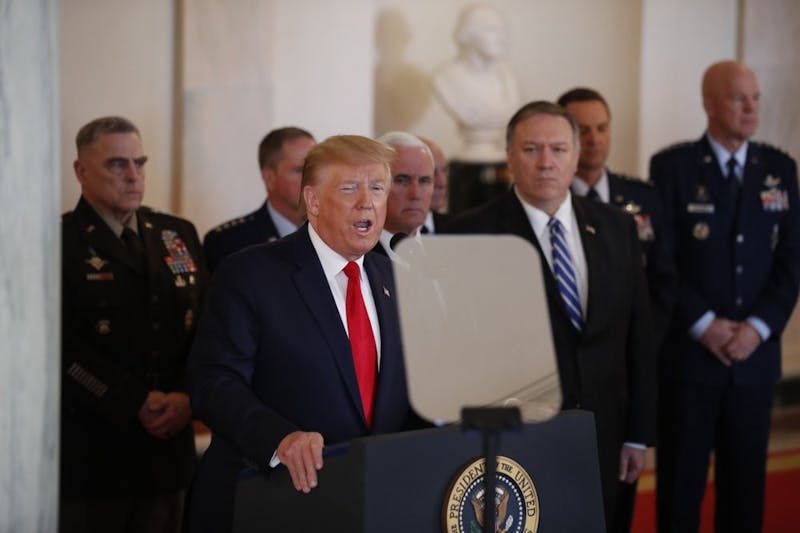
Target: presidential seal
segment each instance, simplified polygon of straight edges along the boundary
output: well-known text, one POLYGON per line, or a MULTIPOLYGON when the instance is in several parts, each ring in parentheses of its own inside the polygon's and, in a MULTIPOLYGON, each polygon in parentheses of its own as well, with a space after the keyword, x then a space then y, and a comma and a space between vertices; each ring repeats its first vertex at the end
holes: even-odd
MULTIPOLYGON (((495 495, 496 516, 494 529, 495 533, 534 533, 538 530, 539 518, 539 504, 537 492, 530 476, 521 465, 507 457, 498 456, 495 495)), ((483 529, 483 511, 486 498, 483 486, 485 471, 485 460, 481 458, 467 464, 457 472, 447 492, 443 507, 444 532, 449 533, 481 533, 483 529)))

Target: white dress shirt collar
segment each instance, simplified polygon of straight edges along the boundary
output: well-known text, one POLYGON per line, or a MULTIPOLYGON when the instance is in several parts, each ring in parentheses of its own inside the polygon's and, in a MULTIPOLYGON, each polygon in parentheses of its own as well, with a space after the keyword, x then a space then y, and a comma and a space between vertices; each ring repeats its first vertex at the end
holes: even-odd
POLYGON ((728 172, 727 167, 727 162, 732 155, 737 162, 736 173, 737 177, 741 180, 746 161, 747 150, 749 145, 748 141, 743 142, 741 146, 732 154, 720 143, 713 138, 710 134, 706 134, 707 138, 718 163, 723 177, 727 177, 728 172))
MULTIPOLYGON (((609 203, 610 199, 610 186, 607 171, 605 168, 600 178, 593 187, 598 194, 603 203, 609 203)), ((573 177, 570 190, 579 196, 587 196, 591 187, 577 175, 573 177)))
POLYGON ((296 225, 283 215, 276 210, 274 208, 267 199, 267 209, 280 238, 285 237, 285 236, 295 232, 298 228, 296 225))

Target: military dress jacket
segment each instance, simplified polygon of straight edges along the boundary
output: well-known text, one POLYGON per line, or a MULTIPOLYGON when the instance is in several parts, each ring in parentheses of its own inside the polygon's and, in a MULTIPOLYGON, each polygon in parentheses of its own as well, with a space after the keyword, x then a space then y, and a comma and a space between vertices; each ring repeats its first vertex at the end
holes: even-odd
POLYGON ((800 212, 796 164, 788 155, 766 144, 750 141, 740 186, 725 180, 709 141, 704 136, 697 141, 673 146, 654 155, 650 164, 650 176, 660 190, 665 210, 665 223, 668 246, 674 254, 679 281, 679 296, 669 340, 670 360, 664 369, 667 378, 709 385, 742 384, 770 384, 780 376, 780 337, 797 300, 800 283, 800 212), (768 325, 772 333, 747 360, 726 367, 688 334, 691 326, 709 310, 718 316, 736 320, 758 317, 768 325))
POLYGON ((654 331, 656 336, 656 346, 660 348, 668 330, 672 313, 676 300, 677 279, 672 258, 668 251, 664 236, 664 221, 663 210, 658 191, 652 183, 639 179, 607 171, 610 203, 620 208, 632 216, 636 223, 637 231, 643 254, 643 261, 649 289, 654 331))
POLYGON ((273 241, 279 239, 280 237, 265 202, 259 209, 242 217, 227 221, 209 230, 204 237, 203 241, 204 251, 209 271, 213 273, 223 259, 233 253, 249 246, 273 241))
POLYGON ((139 264, 120 238, 119 239, 83 197, 74 211, 62 216, 62 404, 61 479, 62 497, 88 497, 172 492, 187 487, 196 461, 191 423, 173 439, 160 440, 146 433, 136 416, 150 390, 186 392, 185 364, 208 277, 197 233, 191 222, 142 207, 137 212, 139 234, 144 250, 144 260, 139 264))

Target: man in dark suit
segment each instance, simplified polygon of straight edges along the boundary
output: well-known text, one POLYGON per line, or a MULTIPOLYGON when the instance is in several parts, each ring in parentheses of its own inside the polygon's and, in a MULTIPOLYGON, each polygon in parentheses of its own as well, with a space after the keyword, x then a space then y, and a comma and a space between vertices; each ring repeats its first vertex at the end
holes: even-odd
POLYGON ((420 230, 423 233, 427 233, 434 234, 446 225, 449 218, 448 214, 443 212, 447 205, 449 173, 449 162, 445 156, 440 146, 432 140, 425 137, 419 136, 420 139, 427 145, 431 152, 434 160, 434 176, 433 180, 434 188, 431 200, 430 209, 420 230))
POLYGON ((73 166, 83 192, 75 210, 63 216, 62 372, 60 532, 180 532, 183 496, 191 478, 196 460, 189 398, 186 391, 185 364, 207 278, 198 235, 190 222, 140 206, 144 190, 144 157, 139 131, 130 121, 119 117, 105 117, 90 122, 78 132, 76 140, 78 156, 73 166))
POLYGON ((749 140, 758 126, 759 88, 754 73, 740 62, 724 61, 707 68, 702 85, 703 104, 707 117, 707 132, 699 140, 673 146, 653 156, 649 171, 663 197, 668 242, 674 251, 679 280, 679 298, 661 369, 663 394, 657 456, 657 491, 659 531, 689 533, 698 530, 701 502, 705 491, 710 452, 715 451, 716 530, 720 532, 761 532, 763 512, 766 456, 774 385, 780 375, 780 337, 796 302, 800 280, 800 217, 796 164, 789 156, 770 146, 749 140))
POLYGON ((199 467, 190 502, 190 531, 224 532, 230 529, 237 474, 246 467, 266 470, 279 463, 286 465, 296 489, 307 493, 317 485, 317 471, 323 467, 322 446, 368 435, 397 431, 408 427, 414 419, 408 403, 391 261, 371 252, 382 230, 390 181, 389 164, 395 152, 381 143, 360 136, 336 136, 326 140, 309 151, 303 172, 302 194, 309 221, 295 233, 275 243, 252 247, 228 259, 217 272, 208 295, 208 304, 192 350, 190 371, 193 409, 213 432, 212 442, 199 467))
MULTIPOLYGON (((664 240, 663 213, 658 193, 653 184, 609 171, 606 167, 611 141, 611 119, 607 103, 601 94, 592 89, 579 87, 569 90, 559 97, 558 104, 565 108, 575 119, 579 127, 581 147, 577 171, 571 185, 571 193, 580 196, 586 196, 596 201, 615 205, 633 217, 636 223, 639 240, 643 250, 643 262, 647 278, 656 340, 655 345, 658 353, 668 329, 671 312, 675 302, 676 283, 675 270, 664 240)), ((637 483, 627 483, 623 481, 620 487, 616 510, 609 532, 630 532, 636 494, 637 483)))
POLYGON ((611 518, 620 479, 636 480, 644 465, 644 451, 640 445, 654 440, 655 419, 655 363, 649 305, 636 229, 632 218, 618 209, 569 194, 569 186, 577 167, 579 151, 578 129, 572 117, 560 106, 542 101, 526 104, 510 120, 507 130, 507 162, 515 180, 513 189, 483 206, 453 218, 448 230, 458 233, 514 234, 528 240, 540 253, 565 410, 579 407, 595 414, 600 470, 607 523, 611 518))
POLYGON ((390 164, 391 178, 391 186, 387 202, 386 220, 379 241, 374 250, 393 259, 395 258, 392 246, 398 238, 405 236, 414 237, 418 235, 429 212, 431 200, 434 190, 434 160, 430 148, 419 138, 406 132, 394 131, 383 135, 376 140, 395 150, 395 154, 390 164))
POLYGON ((273 130, 266 135, 259 144, 258 159, 262 179, 267 191, 267 201, 257 210, 244 216, 227 221, 210 230, 205 236, 203 244, 209 269, 213 272, 225 257, 245 247, 275 240, 295 231, 304 222, 300 206, 300 186, 303 163, 306 155, 315 142, 311 134, 302 129, 294 127, 285 127, 273 130))

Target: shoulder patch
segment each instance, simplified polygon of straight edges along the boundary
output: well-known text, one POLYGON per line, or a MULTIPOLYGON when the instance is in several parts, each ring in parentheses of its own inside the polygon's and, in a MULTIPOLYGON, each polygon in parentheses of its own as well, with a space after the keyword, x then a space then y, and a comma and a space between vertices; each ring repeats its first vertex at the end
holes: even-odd
POLYGON ((760 149, 766 152, 770 152, 774 154, 783 156, 791 159, 792 157, 789 153, 782 149, 768 143, 752 141, 750 143, 756 146, 760 149))

